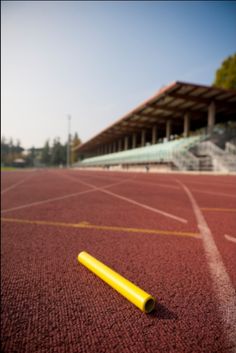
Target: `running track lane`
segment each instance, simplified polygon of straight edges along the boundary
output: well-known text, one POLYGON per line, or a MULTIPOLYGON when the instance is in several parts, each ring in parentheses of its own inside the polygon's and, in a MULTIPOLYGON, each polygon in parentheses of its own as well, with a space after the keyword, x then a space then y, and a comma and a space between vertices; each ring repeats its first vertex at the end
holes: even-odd
MULTIPOLYGON (((214 293, 206 259, 200 239, 157 234, 114 232, 106 230, 86 229, 72 229, 54 226, 12 223, 3 222, 2 267, 2 284, 3 312, 2 349, 7 352, 108 352, 233 352, 234 348, 227 338, 218 307, 218 302, 214 293), (157 297, 159 301, 155 312, 150 315, 143 314, 84 268, 78 265, 76 258, 78 252, 85 249, 157 297)), ((92 193, 63 202, 51 203, 25 210, 10 212, 7 217, 19 217, 23 219, 46 219, 53 221, 98 221, 102 224, 114 224, 127 227, 137 220, 138 226, 147 225, 143 228, 152 228, 160 223, 161 229, 176 230, 177 226, 183 230, 186 226, 147 212, 143 217, 145 211, 100 192, 92 193)), ((227 207, 227 199, 193 192, 197 202, 204 207, 214 199, 222 209, 227 207)), ((172 176, 137 175, 136 179, 144 181, 143 188, 146 182, 163 183, 174 183, 172 176)), ((85 174, 78 172, 71 172, 83 181, 101 185, 95 173, 85 172, 91 176, 85 178, 85 174)), ((190 205, 180 190, 179 203, 184 217, 188 217, 190 205)), ((131 182, 129 191, 126 183, 123 189, 118 191, 128 197, 134 197, 137 184, 131 182)), ((55 179, 64 189, 73 181, 60 176, 55 175, 55 179)), ((98 173, 104 178, 104 185, 114 182, 112 174, 98 173)), ((189 230, 198 231, 192 216, 189 222, 189 230)), ((146 187, 146 204, 150 201, 152 190, 146 187)), ((28 192, 33 193, 36 186, 28 182, 28 192)), ((123 180, 127 175, 113 173, 116 179, 123 180)), ((38 186, 45 184, 48 178, 45 174, 38 186)), ((227 226, 221 223, 217 237, 227 226)), ((211 213, 211 217, 218 219, 218 213, 211 213)), ((25 203, 24 194, 18 202, 25 203)), ((204 214, 208 222, 209 214, 206 210, 204 214)), ((189 176, 190 181, 200 180, 189 176)), ((172 196, 166 193, 170 203, 172 196)), ((223 182, 228 179, 216 179, 223 182)), ((203 190, 205 186, 197 185, 203 190)), ((68 175, 67 171, 60 174, 68 175)), ((215 188, 219 191, 220 185, 215 188)), ((53 184, 51 191, 53 197, 53 184)))

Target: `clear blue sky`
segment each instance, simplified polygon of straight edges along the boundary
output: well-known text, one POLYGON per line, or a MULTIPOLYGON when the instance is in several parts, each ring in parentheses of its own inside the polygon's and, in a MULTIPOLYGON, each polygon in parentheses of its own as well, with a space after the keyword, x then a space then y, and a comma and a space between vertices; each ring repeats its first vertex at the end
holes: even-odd
POLYGON ((64 144, 67 133, 67 113, 72 115, 72 130, 78 132, 83 141, 88 139, 154 93, 161 87, 176 80, 206 84, 212 84, 215 71, 226 57, 236 52, 236 2, 105 2, 85 2, 3 1, 1 14, 2 82, 2 135, 8 138, 20 139, 22 145, 27 148, 34 146, 39 147, 57 135, 64 144))

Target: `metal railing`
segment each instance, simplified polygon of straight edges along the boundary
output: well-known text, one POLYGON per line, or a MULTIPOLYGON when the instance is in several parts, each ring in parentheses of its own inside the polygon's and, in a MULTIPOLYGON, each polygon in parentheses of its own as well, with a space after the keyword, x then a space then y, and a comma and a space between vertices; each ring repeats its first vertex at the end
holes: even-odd
POLYGON ((196 157, 190 152, 186 150, 180 150, 172 153, 172 160, 175 165, 181 170, 199 170, 199 159, 196 157))
POLYGON ((232 144, 234 143, 226 142, 225 148, 226 152, 232 154, 232 155, 236 155, 236 145, 232 144))
POLYGON ((218 171, 236 171, 236 156, 230 153, 226 150, 224 150, 220 148, 210 141, 204 141, 206 142, 202 142, 197 146, 198 150, 198 153, 202 155, 206 155, 211 156, 212 160, 213 170, 218 171))

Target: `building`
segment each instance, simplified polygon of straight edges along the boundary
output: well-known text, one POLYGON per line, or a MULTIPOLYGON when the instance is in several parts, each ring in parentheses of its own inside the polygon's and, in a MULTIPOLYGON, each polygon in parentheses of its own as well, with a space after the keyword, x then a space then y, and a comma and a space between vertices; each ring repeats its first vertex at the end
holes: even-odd
POLYGON ((201 165, 201 158, 206 157, 196 150, 196 146, 201 144, 200 151, 204 145, 210 149, 209 144, 215 142, 216 150, 223 141, 216 140, 217 130, 219 136, 228 136, 224 142, 221 158, 226 157, 225 153, 229 152, 230 164, 234 164, 234 148, 234 140, 236 136, 235 126, 236 122, 236 91, 181 82, 177 81, 163 88, 153 96, 89 140, 75 148, 78 154, 78 167, 105 167, 118 166, 122 168, 149 165, 153 167, 162 164, 166 164, 172 169, 199 169, 201 165), (224 150, 228 145, 231 152, 224 150))

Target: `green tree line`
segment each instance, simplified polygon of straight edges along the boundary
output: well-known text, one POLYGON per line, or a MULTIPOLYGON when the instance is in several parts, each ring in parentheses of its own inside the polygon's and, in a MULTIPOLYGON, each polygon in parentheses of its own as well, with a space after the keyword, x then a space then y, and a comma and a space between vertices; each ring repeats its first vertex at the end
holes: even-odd
POLYGON ((15 144, 13 140, 11 137, 8 141, 3 135, 1 138, 1 164, 8 166, 12 165, 12 163, 14 160, 18 158, 22 158, 22 153, 24 150, 24 148, 20 146, 22 145, 18 139, 15 144))
MULTIPOLYGON (((1 139, 1 165, 10 166, 17 165, 17 160, 22 159, 24 166, 29 167, 57 166, 65 166, 67 163, 67 149, 68 143, 62 144, 59 137, 54 138, 51 144, 49 140, 47 140, 42 148, 38 148, 32 147, 27 151, 21 146, 20 141, 14 143, 11 137, 8 141, 4 136, 1 139)), ((76 152, 73 152, 73 148, 82 142, 76 132, 73 137, 70 135, 70 164, 75 163, 77 159, 76 152)))
POLYGON ((217 70, 215 74, 215 79, 213 83, 214 86, 226 89, 236 89, 236 54, 233 54, 225 59, 217 70))

